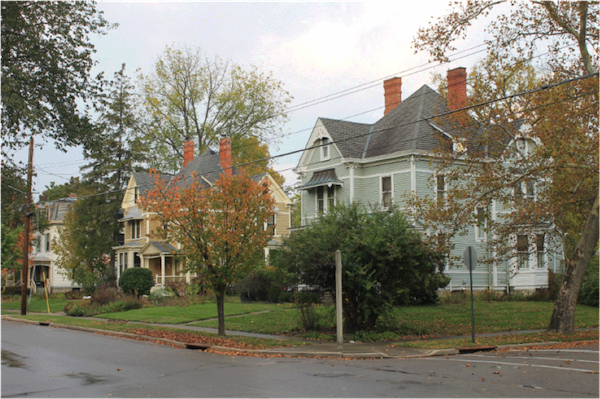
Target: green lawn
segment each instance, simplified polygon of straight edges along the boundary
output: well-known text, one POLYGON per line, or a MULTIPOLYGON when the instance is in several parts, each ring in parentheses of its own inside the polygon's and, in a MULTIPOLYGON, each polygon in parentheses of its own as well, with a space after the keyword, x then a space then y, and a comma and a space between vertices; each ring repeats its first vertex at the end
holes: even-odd
MULTIPOLYGON (((470 303, 461 304, 396 308, 387 324, 394 327, 388 329, 395 337, 388 334, 386 339, 398 339, 405 335, 438 336, 454 336, 471 334, 471 322, 470 303)), ((549 302, 490 302, 478 301, 475 305, 475 316, 476 334, 495 332, 514 331, 547 328, 554 304, 549 302)), ((226 328, 230 330, 274 334, 285 334, 302 328, 298 311, 289 306, 281 305, 268 313, 248 315, 225 320, 226 328)), ((588 327, 598 327, 599 323, 598 307, 578 306, 576 311, 575 328, 588 327)), ((321 305, 320 310, 327 322, 325 327, 333 330, 333 317, 327 315, 332 309, 321 305)), ((217 328, 216 319, 192 324, 196 326, 217 328)))
MULTIPOLYGON (((188 323, 194 321, 209 319, 217 317, 217 307, 216 303, 210 303, 206 304, 197 304, 186 306, 153 307, 131 310, 123 312, 99 314, 97 317, 130 321, 144 322, 164 324, 175 324, 188 323)), ((226 317, 270 310, 277 308, 276 304, 251 303, 225 303, 224 308, 226 317)))
MULTIPOLYGON (((286 334, 302 328, 298 312, 292 305, 286 304, 278 304, 270 312, 266 313, 254 314, 225 319, 225 328, 234 331, 241 331, 276 335, 277 334, 286 334)), ((191 324, 189 325, 196 326, 214 328, 218 327, 218 320, 210 320, 191 324)))
MULTIPOLYGON (((548 327, 554 303, 550 302, 494 302, 476 301, 474 307, 476 333, 482 333, 536 329, 544 329, 548 327)), ((397 321, 411 329, 427 334, 453 336, 458 335, 471 334, 471 314, 470 301, 466 304, 461 304, 413 307, 407 307, 395 310, 394 317, 397 321)), ((575 317, 575 328, 599 326, 599 313, 598 308, 586 306, 577 306, 575 317)))
MULTIPOLYGON (((41 298, 37 296, 31 297, 31 303, 29 303, 29 298, 27 298, 28 305, 27 306, 27 312, 34 312, 47 313, 48 311, 45 298, 41 298)), ((51 313, 62 312, 68 301, 63 299, 51 299, 48 301, 51 313)), ((8 301, 2 300, 1 307, 2 310, 21 310, 21 301, 8 301)))

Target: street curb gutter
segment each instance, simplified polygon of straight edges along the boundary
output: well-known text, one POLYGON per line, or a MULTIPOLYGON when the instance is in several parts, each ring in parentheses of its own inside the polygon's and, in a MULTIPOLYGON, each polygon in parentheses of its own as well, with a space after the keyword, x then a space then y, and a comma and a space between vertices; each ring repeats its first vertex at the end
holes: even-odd
MULTIPOLYGON (((353 353, 351 352, 311 352, 278 350, 262 349, 251 349, 237 348, 218 346, 209 346, 205 349, 226 353, 241 353, 272 356, 307 357, 347 358, 367 359, 388 358, 395 358, 392 356, 378 352, 353 353)), ((73 330, 92 333, 96 334, 109 335, 153 342, 161 342, 184 349, 188 348, 188 344, 181 342, 162 338, 152 337, 128 333, 62 324, 51 322, 43 322, 45 324, 39 324, 42 322, 24 319, 18 319, 6 315, 2 315, 2 319, 4 320, 34 325, 73 330)), ((429 356, 429 354, 425 354, 413 357, 429 356)))
POLYGON ((152 337, 129 333, 106 330, 71 325, 67 325, 51 322, 46 322, 42 325, 41 322, 23 319, 17 319, 3 315, 1 319, 5 320, 41 326, 47 326, 55 328, 67 329, 98 334, 118 336, 123 337, 146 341, 156 342, 160 342, 186 349, 186 345, 181 342, 163 338, 152 337))

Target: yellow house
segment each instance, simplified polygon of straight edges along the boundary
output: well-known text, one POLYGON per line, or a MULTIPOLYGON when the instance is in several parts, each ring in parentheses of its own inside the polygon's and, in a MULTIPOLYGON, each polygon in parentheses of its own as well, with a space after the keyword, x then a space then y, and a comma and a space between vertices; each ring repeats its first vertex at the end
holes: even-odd
MULTIPOLYGON (((120 220, 124 225, 124 242, 115 247, 115 269, 118 278, 125 269, 133 267, 141 267, 151 269, 156 286, 161 286, 170 281, 190 281, 192 274, 184 272, 184 265, 172 254, 181 248, 179 243, 165 241, 154 237, 152 233, 162 225, 157 214, 142 209, 137 202, 138 197, 146 195, 154 186, 154 179, 148 172, 136 172, 131 175, 122 203, 123 216, 120 220)), ((213 184, 227 169, 234 170, 231 161, 231 139, 223 138, 220 143, 220 151, 216 152, 210 149, 194 159, 192 142, 186 142, 184 150, 184 166, 177 176, 191 176, 194 172, 198 174, 207 187, 213 184)), ((251 177, 256 182, 267 181, 271 192, 276 201, 275 214, 267 223, 266 228, 273 228, 275 234, 264 250, 267 257, 270 249, 279 247, 291 224, 291 200, 270 174, 265 173, 251 177)), ((159 178, 167 183, 176 176, 162 173, 159 178)))

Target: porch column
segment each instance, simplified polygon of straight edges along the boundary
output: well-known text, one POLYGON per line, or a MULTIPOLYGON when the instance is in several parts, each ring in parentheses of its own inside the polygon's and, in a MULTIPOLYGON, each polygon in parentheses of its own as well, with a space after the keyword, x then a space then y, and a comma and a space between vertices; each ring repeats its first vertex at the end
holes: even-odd
POLYGON ((144 256, 142 254, 138 253, 138 255, 140 259, 140 264, 141 268, 147 268, 145 262, 144 256))
POLYGON ((163 253, 161 253, 161 280, 163 287, 165 284, 165 257, 163 253))
POLYGON ((172 275, 174 278, 176 275, 176 269, 175 271, 176 267, 175 260, 172 256, 171 258, 171 261, 172 275))
POLYGON ((188 285, 191 281, 191 275, 189 271, 187 272, 186 273, 186 283, 188 283, 188 285))

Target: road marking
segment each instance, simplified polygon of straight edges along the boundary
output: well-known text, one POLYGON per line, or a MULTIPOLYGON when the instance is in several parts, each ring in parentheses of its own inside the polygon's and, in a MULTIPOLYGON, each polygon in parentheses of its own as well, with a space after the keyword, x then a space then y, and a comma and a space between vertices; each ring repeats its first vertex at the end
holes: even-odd
POLYGON ((535 352, 552 352, 556 353, 563 352, 582 353, 592 353, 599 354, 600 352, 600 351, 588 350, 568 350, 562 349, 556 350, 552 350, 544 349, 546 350, 536 349, 535 352))
POLYGON ((443 360, 460 362, 479 363, 488 363, 501 365, 501 364, 505 365, 509 365, 519 367, 530 367, 547 368, 561 370, 568 370, 580 372, 590 373, 594 373, 594 374, 598 373, 598 370, 593 370, 581 369, 562 367, 541 365, 527 364, 512 363, 506 362, 490 361, 476 360, 470 359, 466 360, 458 359, 443 359, 427 358, 423 358, 428 360, 432 360, 445 361, 443 360))
MULTIPOLYGON (((552 360, 561 361, 578 362, 582 362, 593 363, 597 364, 600 363, 599 361, 586 360, 572 359, 559 358, 545 357, 522 356, 510 356, 509 359, 531 359, 552 360)), ((493 358, 492 356, 480 355, 470 355, 468 356, 475 357, 493 358)))

